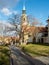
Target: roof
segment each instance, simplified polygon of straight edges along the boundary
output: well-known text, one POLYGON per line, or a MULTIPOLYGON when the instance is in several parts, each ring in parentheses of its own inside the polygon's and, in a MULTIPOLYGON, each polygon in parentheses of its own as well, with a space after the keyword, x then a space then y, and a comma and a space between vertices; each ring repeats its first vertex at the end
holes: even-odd
POLYGON ((47 32, 47 31, 46 27, 41 27, 29 26, 23 26, 22 29, 22 31, 26 32, 33 33, 37 31, 38 32, 47 32))
POLYGON ((38 27, 39 32, 47 32, 47 31, 46 27, 38 27))

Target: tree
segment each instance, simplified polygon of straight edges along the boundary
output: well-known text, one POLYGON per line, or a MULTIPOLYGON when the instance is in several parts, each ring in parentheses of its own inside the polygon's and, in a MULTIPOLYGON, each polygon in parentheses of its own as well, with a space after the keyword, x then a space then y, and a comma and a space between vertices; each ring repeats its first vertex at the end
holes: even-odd
POLYGON ((43 22, 41 22, 35 17, 31 15, 29 15, 27 16, 29 24, 32 26, 43 26, 43 22))
POLYGON ((12 14, 12 18, 11 16, 8 20, 9 23, 15 27, 15 29, 14 30, 19 33, 20 32, 20 28, 19 30, 20 26, 19 28, 21 20, 21 16, 18 14, 14 14, 16 15, 12 14))
POLYGON ((28 15, 27 18, 30 25, 32 26, 33 18, 35 18, 31 15, 28 15))
POLYGON ((8 20, 9 23, 15 27, 10 30, 9 29, 9 33, 11 31, 15 31, 16 33, 17 38, 19 35, 19 41, 20 43, 21 32, 21 28, 20 24, 21 20, 21 16, 18 14, 12 14, 12 15, 8 20))

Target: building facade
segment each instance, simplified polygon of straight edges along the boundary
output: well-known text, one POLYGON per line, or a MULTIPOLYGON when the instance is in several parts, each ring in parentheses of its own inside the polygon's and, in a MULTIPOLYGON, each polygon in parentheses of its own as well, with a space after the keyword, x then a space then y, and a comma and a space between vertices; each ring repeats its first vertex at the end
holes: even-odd
POLYGON ((25 9, 25 6, 23 6, 23 10, 22 10, 22 16, 21 16, 21 39, 20 39, 21 44, 26 44, 30 42, 34 42, 35 43, 36 42, 37 43, 37 42, 40 42, 40 43, 49 43, 49 19, 47 20, 48 21, 48 31, 47 31, 46 27, 36 27, 36 26, 30 26, 27 18, 27 20, 26 9, 25 9), (47 33, 48 32, 48 33, 47 33))

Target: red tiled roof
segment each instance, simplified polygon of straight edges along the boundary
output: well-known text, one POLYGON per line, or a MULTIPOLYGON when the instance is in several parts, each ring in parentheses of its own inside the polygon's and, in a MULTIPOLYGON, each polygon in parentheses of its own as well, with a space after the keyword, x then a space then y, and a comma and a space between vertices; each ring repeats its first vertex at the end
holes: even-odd
POLYGON ((22 29, 24 32, 32 32, 32 33, 36 31, 40 32, 44 32, 48 30, 44 27, 40 27, 30 26, 23 26, 22 29))

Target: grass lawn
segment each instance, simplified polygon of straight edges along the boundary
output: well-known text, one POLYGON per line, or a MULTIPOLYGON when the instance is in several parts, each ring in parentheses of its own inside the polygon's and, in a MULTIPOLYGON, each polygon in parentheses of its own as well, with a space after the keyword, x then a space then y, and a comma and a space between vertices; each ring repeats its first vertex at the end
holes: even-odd
POLYGON ((10 65, 10 57, 9 59, 10 55, 10 52, 8 47, 6 46, 0 46, 0 65, 10 65))
POLYGON ((22 45, 20 46, 23 51, 31 55, 32 56, 49 56, 49 46, 40 45, 36 44, 30 44, 26 45, 22 45))

